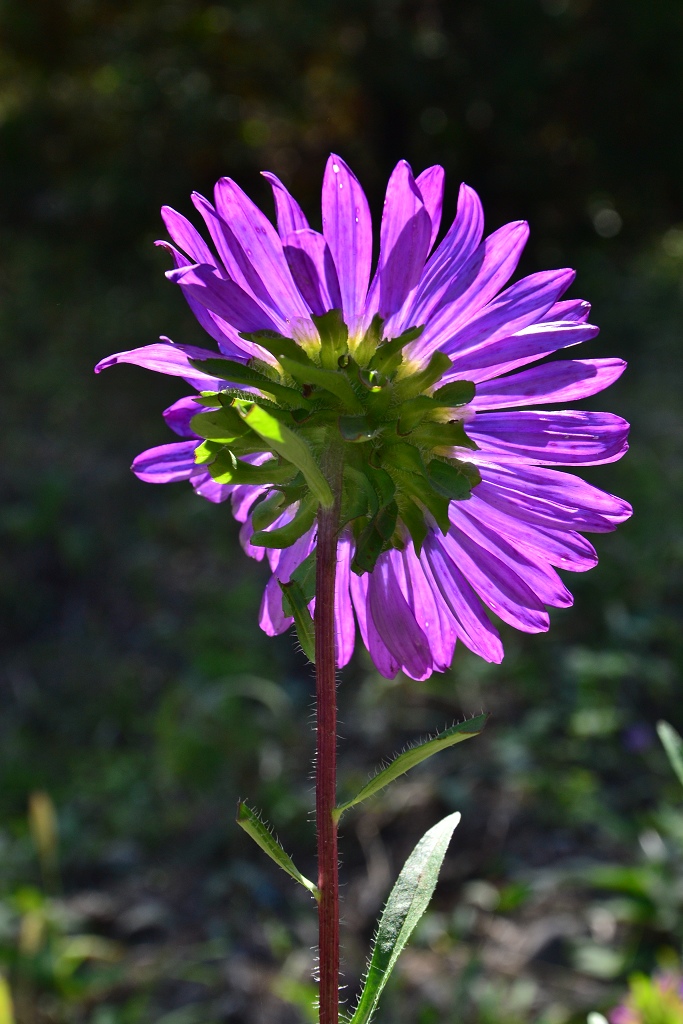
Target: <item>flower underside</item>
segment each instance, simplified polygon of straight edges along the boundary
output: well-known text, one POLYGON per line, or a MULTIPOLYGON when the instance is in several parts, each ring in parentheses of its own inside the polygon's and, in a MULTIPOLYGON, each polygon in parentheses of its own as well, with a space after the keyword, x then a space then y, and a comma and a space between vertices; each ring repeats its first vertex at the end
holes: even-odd
POLYGON ((195 415, 190 426, 205 441, 196 448, 195 463, 205 466, 217 483, 265 485, 270 489, 252 512, 252 546, 287 548, 312 527, 319 505, 332 506, 334 496, 318 467, 325 453, 333 453, 343 466, 339 529, 352 528, 356 552, 351 567, 357 575, 372 571, 380 554, 391 549, 403 550, 410 538, 418 555, 429 529, 434 523, 445 536, 450 526, 448 511, 450 501, 467 499, 481 478, 475 466, 462 459, 463 450, 478 448, 464 431, 465 408, 475 395, 475 385, 464 379, 436 386, 452 362, 443 352, 435 352, 426 364, 413 366, 404 357, 404 347, 421 335, 423 327, 410 328, 391 340, 382 338, 383 320, 376 314, 366 332, 353 342, 339 310, 312 317, 320 339, 304 346, 271 330, 241 335, 269 353, 277 365, 255 358, 246 365, 222 358, 192 361, 199 369, 248 388, 201 393, 197 401, 213 410, 195 415), (243 458, 266 452, 271 456, 257 466, 243 458), (286 524, 271 529, 284 516, 286 524))

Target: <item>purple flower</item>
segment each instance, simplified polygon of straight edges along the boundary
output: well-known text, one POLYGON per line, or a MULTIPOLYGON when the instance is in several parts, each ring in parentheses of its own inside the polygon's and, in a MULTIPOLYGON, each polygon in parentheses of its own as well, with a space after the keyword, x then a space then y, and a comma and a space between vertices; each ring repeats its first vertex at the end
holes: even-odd
POLYGON ((259 620, 266 634, 280 634, 292 624, 281 588, 315 556, 315 511, 329 490, 318 468, 327 450, 339 451, 344 467, 336 592, 337 665, 346 665, 354 649, 356 624, 378 670, 391 679, 400 669, 417 680, 450 666, 457 639, 489 662, 502 661, 501 639, 486 610, 525 633, 548 630, 548 607, 568 607, 573 599, 555 570, 587 571, 597 563, 596 551, 581 533, 612 531, 632 513, 628 504, 564 470, 616 461, 627 451, 627 422, 613 414, 581 410, 557 411, 555 405, 594 395, 619 378, 626 364, 616 357, 539 362, 543 357, 594 338, 599 330, 587 322, 590 306, 580 299, 560 300, 575 276, 567 269, 532 274, 507 287, 529 234, 526 222, 512 222, 483 238, 483 211, 475 191, 462 184, 455 219, 437 247, 445 172, 435 165, 415 178, 407 162, 400 161, 389 179, 381 222, 378 264, 372 273, 372 229, 367 199, 349 167, 334 154, 326 166, 322 195, 322 233, 311 228, 298 204, 274 175, 266 174, 276 199, 277 230, 231 178, 217 182, 213 205, 197 194, 192 197, 211 238, 212 250, 186 218, 166 206, 161 213, 174 245, 164 242, 176 265, 166 276, 179 285, 198 321, 217 344, 221 354, 166 340, 104 359, 96 370, 124 361, 183 378, 200 395, 181 398, 163 414, 181 441, 148 450, 135 459, 132 469, 145 482, 188 480, 199 494, 216 503, 230 498, 247 554, 269 560, 273 575, 265 589, 259 620))

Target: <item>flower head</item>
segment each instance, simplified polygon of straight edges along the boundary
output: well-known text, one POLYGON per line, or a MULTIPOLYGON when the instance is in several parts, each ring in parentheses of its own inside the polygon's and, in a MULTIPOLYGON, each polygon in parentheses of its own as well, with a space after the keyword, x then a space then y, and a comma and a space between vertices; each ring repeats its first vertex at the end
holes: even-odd
POLYGON ((142 479, 156 484, 188 479, 198 494, 216 503, 230 498, 246 552, 257 559, 267 556, 273 573, 263 597, 259 622, 268 634, 282 633, 292 622, 296 594, 312 607, 311 565, 315 555, 317 509, 335 499, 321 466, 332 458, 341 469, 342 486, 336 591, 337 664, 344 666, 354 650, 356 624, 378 670, 390 679, 400 669, 418 680, 449 666, 457 639, 488 661, 502 660, 502 641, 485 608, 521 631, 536 632, 549 628, 548 607, 567 607, 573 600, 554 567, 584 572, 598 562, 593 546, 580 534, 611 531, 632 513, 628 504, 561 470, 615 461, 626 452, 627 422, 609 413, 544 409, 598 393, 619 377, 626 364, 613 358, 540 362, 544 357, 595 337, 599 329, 587 323, 590 306, 582 300, 560 301, 575 275, 567 269, 533 274, 507 287, 528 236, 526 222, 511 222, 483 239, 483 211, 475 191, 462 184, 455 220, 435 249, 441 218, 444 170, 433 166, 416 177, 402 160, 389 179, 381 222, 378 263, 372 274, 372 227, 366 196, 349 167, 334 154, 326 166, 322 195, 322 233, 311 228, 298 204, 274 175, 266 174, 276 199, 277 230, 231 178, 218 181, 212 203, 193 195, 214 248, 177 211, 163 208, 175 268, 166 275, 180 287, 201 326, 217 342, 220 354, 167 340, 110 356, 96 370, 123 361, 181 377, 200 394, 179 399, 163 413, 169 426, 185 440, 145 451, 131 468, 142 479))

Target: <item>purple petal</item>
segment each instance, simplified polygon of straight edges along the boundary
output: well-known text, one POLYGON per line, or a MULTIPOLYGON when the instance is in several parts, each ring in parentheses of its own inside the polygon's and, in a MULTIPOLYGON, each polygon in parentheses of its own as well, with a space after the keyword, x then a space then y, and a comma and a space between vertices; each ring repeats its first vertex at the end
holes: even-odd
POLYGON ((443 548, 440 538, 437 534, 428 534, 420 559, 426 576, 438 590, 454 618, 458 636, 468 648, 488 662, 499 663, 503 660, 503 649, 498 632, 486 615, 478 597, 457 566, 443 548))
POLYGON ((212 267, 207 265, 199 265, 167 272, 167 278, 183 287, 189 295, 211 311, 226 320, 240 332, 249 332, 266 329, 278 331, 282 324, 272 317, 246 292, 232 280, 224 278, 212 267))
POLYGON ((521 551, 518 544, 512 543, 469 513, 469 501, 467 511, 461 502, 452 502, 449 512, 451 522, 458 530, 467 535, 471 542, 494 556, 525 583, 542 604, 554 607, 569 607, 573 602, 572 596, 562 582, 555 571, 542 561, 534 559, 527 553, 521 551))
POLYGON ((467 425, 468 436, 478 444, 487 455, 495 454, 497 460, 511 458, 516 461, 544 465, 597 465, 618 460, 627 450, 628 423, 615 414, 574 410, 550 412, 527 411, 478 413, 467 425))
POLYGON ((312 312, 318 316, 332 309, 341 309, 342 301, 337 274, 329 247, 323 236, 311 229, 294 231, 284 238, 286 258, 296 284, 312 312))
POLYGON ((169 206, 164 206, 161 210, 162 219, 170 236, 176 245, 190 258, 189 262, 197 264, 207 264, 217 266, 216 258, 189 220, 169 206))
POLYGON ((375 568, 370 576, 368 591, 368 603, 372 620, 383 643, 405 672, 413 678, 424 679, 430 674, 433 662, 427 637, 417 623, 397 580, 392 557, 393 551, 379 557, 375 568))
POLYGON ((444 169, 439 165, 435 165, 428 168, 419 175, 416 182, 422 196, 431 224, 431 235, 428 249, 431 250, 436 240, 441 223, 445 174, 444 169))
POLYGON ((545 319, 548 321, 560 321, 580 323, 586 322, 590 314, 591 306, 587 301, 578 299, 572 300, 565 300, 558 302, 549 309, 545 319))
POLYGON ((211 476, 209 472, 201 467, 195 467, 195 471, 190 478, 190 482, 195 491, 195 493, 213 503, 220 503, 225 501, 231 494, 232 489, 231 485, 225 485, 217 483, 211 476))
POLYGON ((226 386, 227 381, 206 374, 192 366, 189 361, 191 358, 201 360, 218 357, 216 353, 193 346, 179 345, 169 341, 163 341, 135 349, 114 354, 100 361, 95 368, 96 374, 117 363, 128 363, 141 366, 162 373, 196 381, 202 390, 220 390, 226 386))
POLYGON ((410 543, 401 554, 396 554, 393 560, 393 564, 399 577, 401 588, 420 628, 428 639, 433 659, 433 666, 436 670, 444 671, 451 666, 457 635, 454 621, 442 599, 440 593, 426 577, 421 563, 415 553, 413 547, 410 543))
POLYGON ((452 357, 452 366, 443 377, 444 382, 455 379, 467 379, 478 383, 540 359, 558 350, 591 340, 598 335, 600 329, 592 325, 544 323, 526 328, 511 337, 492 343, 472 353, 456 354, 452 357))
POLYGON ((268 219, 231 178, 221 178, 217 183, 214 191, 216 210, 223 220, 230 228, 254 269, 264 281, 277 309, 285 321, 292 317, 308 317, 309 312, 292 279, 278 234, 268 219))
POLYGON ((543 603, 517 574, 499 558, 471 540, 467 535, 453 525, 447 536, 441 539, 442 546, 453 562, 457 564, 469 582, 487 606, 508 624, 525 632, 545 632, 549 626, 549 617, 543 603))
POLYGON ((349 577, 350 581, 350 591, 352 602, 358 623, 363 644, 369 651, 368 617, 367 610, 367 595, 369 575, 359 576, 352 572, 349 577))
POLYGON ((356 628, 350 594, 350 565, 353 543, 350 534, 345 534, 340 538, 337 549, 337 560, 335 590, 335 632, 336 664, 338 668, 343 668, 350 660, 354 650, 356 628))
POLYGON ((339 281, 344 315, 348 324, 350 319, 362 313, 369 281, 372 257, 372 229, 370 213, 366 197, 355 175, 341 158, 332 154, 328 160, 323 181, 322 204, 323 233, 332 253, 339 281))
POLYGON ((259 614, 259 626, 269 636, 280 635, 293 624, 293 618, 284 614, 282 600, 282 593, 277 580, 273 575, 266 585, 262 598, 259 614))
POLYGON ((509 408, 528 404, 532 402, 551 403, 578 400, 596 394, 610 385, 620 377, 627 365, 624 360, 614 358, 589 360, 560 361, 542 365, 501 379, 492 380, 479 384, 472 406, 475 410, 509 408))
POLYGON ((285 237, 292 232, 309 227, 308 222, 301 208, 277 176, 270 172, 261 172, 262 176, 268 180, 271 185, 276 208, 276 215, 279 234, 284 243, 285 237))
MULTIPOLYGON (((243 360, 257 354, 256 346, 240 338, 238 332, 226 321, 212 313, 188 293, 181 283, 181 290, 193 313, 200 325, 218 344, 220 349, 223 354, 239 360, 243 360)), ((168 243, 163 241, 159 241, 154 244, 164 248, 172 257, 177 270, 191 265, 181 253, 168 243)))
POLYGON ((266 554, 266 549, 261 546, 255 546, 250 543, 254 532, 253 525, 250 519, 246 519, 242 525, 239 532, 239 537, 240 543, 245 553, 250 557, 258 561, 263 561, 266 554))
POLYGON ((194 397, 183 397, 164 410, 163 415, 165 421, 169 428, 182 437, 201 440, 197 434, 191 429, 190 424, 191 419, 200 412, 206 411, 206 407, 197 402, 194 397))
POLYGON ((131 469, 139 479, 151 483, 164 484, 189 479, 196 467, 194 459, 194 454, 197 447, 197 442, 193 440, 168 444, 149 449, 141 453, 134 459, 131 469))
POLYGON ((483 211, 479 197, 469 186, 462 184, 460 188, 456 218, 439 246, 427 264, 424 274, 414 296, 410 297, 394 326, 394 333, 399 333, 408 326, 425 324, 460 271, 480 244, 484 225, 483 211))
POLYGON ((483 482, 476 487, 475 496, 495 508, 527 523, 544 528, 593 532, 609 532, 631 515, 632 511, 628 503, 589 484, 572 474, 529 465, 487 465, 478 463, 483 482))
POLYGON ((516 517, 502 512, 477 497, 478 489, 467 502, 467 511, 473 518, 485 524, 493 531, 503 536, 536 558, 544 559, 556 567, 578 572, 584 572, 594 567, 598 561, 597 554, 592 544, 579 533, 546 529, 536 525, 530 525, 516 517))
POLYGON ((449 273, 447 286, 437 288, 425 297, 424 310, 419 313, 416 323, 428 323, 426 330, 407 352, 409 358, 424 359, 446 341, 476 313, 491 300, 514 272, 529 234, 527 222, 519 221, 505 225, 485 239, 454 278, 449 273))
POLYGON ((428 252, 431 233, 431 222, 409 164, 403 160, 398 163, 389 180, 386 192, 381 225, 380 250, 377 271, 369 292, 366 313, 378 312, 382 318, 386 319, 399 310, 420 279, 428 252))
POLYGON ((504 291, 464 324, 440 345, 441 350, 451 355, 473 351, 503 338, 507 338, 530 325, 539 322, 558 296, 568 288, 575 276, 574 270, 565 269, 534 274, 520 280, 504 291))

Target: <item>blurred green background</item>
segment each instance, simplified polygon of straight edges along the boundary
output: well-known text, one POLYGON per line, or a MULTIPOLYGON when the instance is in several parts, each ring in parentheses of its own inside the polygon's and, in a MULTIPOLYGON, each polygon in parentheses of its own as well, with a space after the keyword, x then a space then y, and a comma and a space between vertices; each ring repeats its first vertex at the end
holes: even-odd
POLYGON ((176 382, 125 365, 94 379, 91 366, 104 355, 166 336, 200 345, 203 338, 177 290, 166 282, 158 209, 164 202, 190 214, 189 195, 228 173, 269 211, 272 201, 260 169, 279 173, 316 222, 322 171, 329 150, 342 154, 361 177, 377 215, 392 164, 405 156, 417 171, 436 161, 447 167, 446 219, 452 218, 461 179, 480 191, 491 231, 507 219, 528 218, 533 232, 520 271, 573 265, 579 276, 569 295, 591 299, 602 333, 589 355, 625 355, 631 367, 620 383, 594 403, 632 420, 632 450, 623 462, 585 475, 633 502, 636 515, 617 534, 598 537, 599 568, 568 579, 577 607, 553 613, 550 634, 526 638, 504 627, 504 665, 489 667, 459 649, 452 671, 425 684, 381 680, 360 651, 340 685, 342 786, 362 783, 378 761, 419 735, 484 708, 494 713, 485 735, 441 756, 346 821, 343 846, 345 979, 352 1000, 378 912, 403 859, 423 830, 451 809, 463 811, 433 908, 398 967, 379 1019, 397 1024, 564 1024, 616 1003, 629 972, 676 964, 683 937, 683 801, 656 739, 654 723, 663 716, 681 730, 683 554, 681 423, 683 284, 683 7, 679 0, 372 0, 4 0, 0 6, 0 272, 3 372, 0 534, 0 967, 12 987, 18 1024, 294 1024, 309 1020, 315 913, 309 898, 257 852, 232 821, 238 794, 261 806, 305 873, 313 872, 311 673, 289 636, 268 641, 255 625, 264 571, 242 555, 229 511, 198 500, 185 484, 160 489, 141 484, 127 470, 135 453, 169 439, 160 411, 183 392, 176 382))

